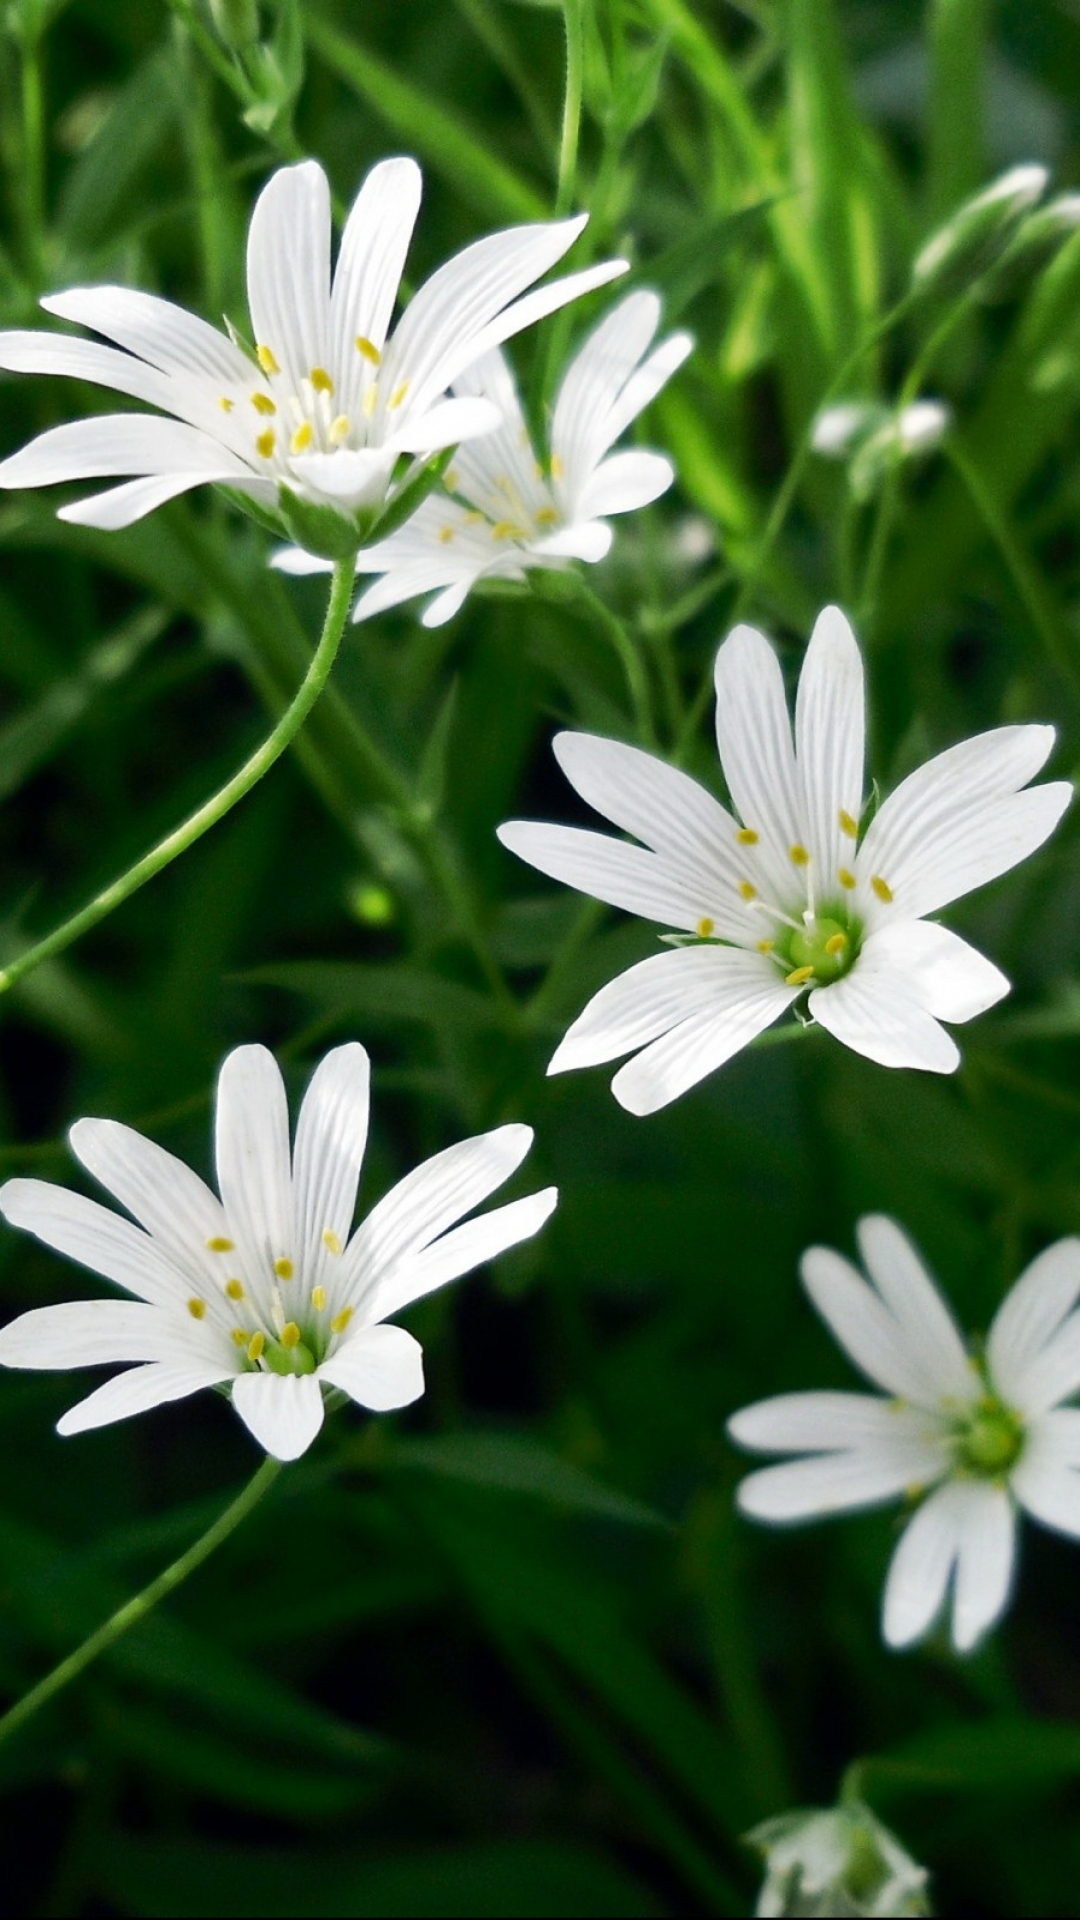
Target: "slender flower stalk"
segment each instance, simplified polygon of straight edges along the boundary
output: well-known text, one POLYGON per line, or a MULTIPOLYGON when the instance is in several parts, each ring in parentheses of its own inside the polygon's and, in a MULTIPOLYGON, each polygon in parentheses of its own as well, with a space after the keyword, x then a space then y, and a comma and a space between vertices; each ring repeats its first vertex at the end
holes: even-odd
POLYGON ((737 1491, 741 1511, 758 1520, 790 1525, 903 1498, 913 1511, 892 1557, 884 1596, 883 1634, 890 1647, 905 1647, 923 1637, 951 1602, 953 1646, 966 1653, 991 1629, 1006 1608, 1014 1577, 1020 1511, 1071 1537, 1080 1539, 1080 1409, 1066 1404, 1080 1392, 1080 1238, 1063 1239, 1041 1253, 1020 1277, 995 1315, 981 1351, 967 1346, 914 1246, 892 1220, 869 1215, 858 1223, 858 1245, 868 1279, 837 1252, 816 1246, 803 1255, 802 1280, 811 1301, 851 1360, 880 1392, 873 1394, 829 1391, 786 1393, 745 1408, 731 1419, 728 1431, 737 1444, 755 1452, 802 1456, 751 1474, 737 1491))

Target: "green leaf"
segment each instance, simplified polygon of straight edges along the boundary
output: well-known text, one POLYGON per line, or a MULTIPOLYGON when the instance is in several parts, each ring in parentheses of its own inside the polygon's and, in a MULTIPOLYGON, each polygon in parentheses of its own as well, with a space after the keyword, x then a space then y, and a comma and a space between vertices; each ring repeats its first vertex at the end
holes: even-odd
POLYGON ((400 1440, 393 1448, 391 1465, 461 1480, 477 1485, 545 1500, 563 1508, 640 1526, 663 1527, 670 1524, 655 1510, 603 1484, 538 1441, 524 1435, 506 1432, 471 1432, 445 1435, 431 1440, 400 1440))
POLYGON ((501 1027, 500 1011, 487 996, 410 965, 382 966, 314 961, 285 963, 248 970, 236 977, 246 983, 280 987, 312 1001, 324 1012, 342 1017, 416 1021, 438 1027, 444 1025, 472 1032, 489 1031, 501 1027))
POLYGON ((913 1739, 858 1763, 860 1776, 871 1792, 914 1792, 1014 1790, 1045 1787, 1080 1775, 1080 1727, 1060 1721, 1015 1716, 987 1717, 975 1721, 933 1728, 913 1739))

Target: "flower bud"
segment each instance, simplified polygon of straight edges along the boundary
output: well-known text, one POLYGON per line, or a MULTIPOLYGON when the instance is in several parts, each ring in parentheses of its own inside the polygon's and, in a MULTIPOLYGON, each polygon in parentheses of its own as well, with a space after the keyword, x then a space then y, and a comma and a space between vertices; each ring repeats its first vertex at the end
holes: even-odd
POLYGON ((811 446, 824 457, 849 461, 849 479, 853 494, 862 501, 870 497, 891 467, 900 461, 927 455, 939 445, 952 419, 947 405, 937 400, 919 399, 894 413, 878 402, 843 402, 820 412, 812 427, 811 446))
POLYGON ((1024 284, 1046 266, 1065 242, 1080 226, 1080 193, 1061 194, 1023 218, 1000 258, 985 276, 979 288, 979 298, 988 304, 1006 300, 1022 290, 1024 284))
POLYGON ((917 255, 912 268, 912 287, 917 292, 935 291, 948 294, 962 291, 994 265, 1015 235, 1018 224, 1044 193, 1050 175, 1045 167, 1032 163, 1013 167, 984 190, 967 201, 928 240, 917 255))
POLYGON ((765 1879, 755 1911, 758 1916, 874 1916, 876 1920, 887 1920, 891 1916, 924 1916, 930 1913, 926 1892, 928 1876, 863 1802, 852 1799, 837 1808, 795 1810, 762 1823, 745 1837, 765 1855, 765 1879))

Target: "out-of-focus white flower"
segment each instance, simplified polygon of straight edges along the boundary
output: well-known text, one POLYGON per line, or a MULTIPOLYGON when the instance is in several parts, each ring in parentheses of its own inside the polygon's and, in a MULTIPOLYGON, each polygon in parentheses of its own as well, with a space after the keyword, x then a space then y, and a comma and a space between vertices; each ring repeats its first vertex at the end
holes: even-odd
POLYGON ((0 1189, 0 1210, 8 1220, 134 1295, 134 1301, 99 1300, 31 1309, 0 1332, 0 1365, 52 1369, 134 1362, 62 1416, 57 1429, 66 1435, 113 1422, 210 1386, 228 1387, 235 1408, 262 1448, 283 1461, 303 1454, 322 1426, 326 1392, 335 1389, 374 1412, 404 1407, 423 1393, 422 1351, 412 1334, 383 1322, 403 1308, 537 1232, 555 1205, 552 1187, 457 1225, 515 1171, 532 1143, 530 1127, 509 1124, 440 1152, 397 1183, 352 1234, 355 1203, 368 1130, 369 1062, 356 1042, 334 1049, 320 1062, 302 1103, 291 1152, 285 1086, 272 1054, 260 1046, 239 1047, 224 1060, 218 1086, 215 1135, 220 1199, 187 1166, 124 1124, 84 1118, 71 1131, 72 1146, 83 1164, 133 1215, 138 1225, 69 1190, 33 1179, 14 1179, 0 1189))
POLYGON ((864 1803, 852 1799, 833 1809, 798 1809, 763 1822, 745 1836, 764 1855, 766 1876, 755 1911, 760 1920, 780 1916, 871 1917, 875 1920, 928 1915, 928 1875, 864 1803))
POLYGON ((1025 215, 1041 198, 1049 182, 1049 170, 1037 163, 1024 163, 1011 168, 962 204, 926 241, 912 264, 912 285, 917 290, 961 291, 992 267, 1015 236, 1025 215))
POLYGON ((994 1625, 1007 1605, 1013 1579, 1019 1510, 1066 1534, 1080 1537, 1080 1409, 1064 1405, 1080 1388, 1080 1238, 1063 1239, 1035 1258, 994 1316, 983 1352, 970 1352, 914 1247, 892 1220, 868 1215, 857 1226, 858 1245, 870 1282, 839 1253, 812 1247, 802 1260, 802 1281, 814 1305, 852 1361, 883 1393, 873 1395, 831 1391, 788 1393, 750 1406, 733 1416, 728 1430, 738 1445, 764 1453, 798 1452, 803 1457, 755 1472, 740 1484, 737 1503, 749 1516, 772 1523, 796 1523, 903 1498, 918 1503, 893 1555, 884 1596, 883 1633, 890 1646, 903 1647, 925 1635, 951 1598, 953 1645, 965 1653, 994 1625))
MULTIPOLYGON (((421 594, 434 594, 421 619, 430 628, 450 620, 480 578, 523 580, 531 568, 565 568, 571 559, 595 562, 607 553, 613 535, 607 517, 634 510, 663 494, 675 476, 670 462, 658 453, 635 449, 611 453, 614 443, 681 364, 693 345, 688 334, 674 334, 649 352, 661 314, 657 296, 643 291, 631 294, 603 319, 568 367, 556 398, 548 453, 542 462, 534 452, 509 364, 499 351, 492 352, 454 384, 460 403, 486 404, 498 410, 502 424, 493 432, 461 448, 445 478, 445 492, 431 494, 403 527, 359 553, 358 571, 382 576, 358 598, 354 616, 359 621, 421 594)), ((324 571, 326 566, 296 548, 276 555, 274 565, 292 574, 324 571)))
POLYGON ((97 527, 123 528, 172 497, 205 482, 224 483, 271 510, 280 504, 280 489, 338 516, 372 515, 384 504, 401 455, 428 455, 492 429, 500 415, 478 394, 447 398, 449 386, 499 342, 625 269, 624 261, 607 262, 526 294, 524 290, 563 256, 587 218, 524 226, 491 235, 455 255, 420 288, 391 333, 391 318, 420 199, 421 171, 410 158, 393 158, 371 169, 350 212, 332 280, 330 191, 322 167, 310 160, 276 171, 256 201, 247 242, 247 284, 254 353, 169 301, 118 286, 78 288, 44 299, 45 310, 106 336, 114 345, 22 330, 0 334, 0 368, 72 376, 146 401, 173 418, 128 413, 90 418, 51 429, 0 464, 0 488, 28 487, 124 474, 138 477, 61 509, 60 518, 97 527))
POLYGON ((848 461, 852 491, 858 499, 867 499, 897 460, 922 457, 933 451, 941 442, 952 420, 949 407, 939 400, 919 399, 894 412, 878 402, 842 402, 823 410, 813 422, 811 447, 824 457, 848 461))
POLYGON ((1015 866, 1046 839, 1073 792, 1063 781, 1023 790, 1052 749, 1054 729, 1030 724, 995 729, 945 751, 904 780, 862 833, 865 722, 863 668, 855 637, 839 608, 827 608, 816 623, 799 681, 793 741, 780 663, 767 638, 749 626, 738 626, 719 649, 715 666, 717 741, 736 817, 684 774, 637 748, 586 734, 560 733, 553 744, 563 770, 585 800, 644 846, 574 828, 515 820, 498 829, 502 843, 543 872, 600 899, 681 931, 673 950, 645 959, 600 990, 570 1028, 547 1071, 589 1066, 634 1052, 612 1082, 616 1098, 639 1115, 666 1105, 732 1056, 806 994, 809 1015, 842 1043, 882 1065, 951 1072, 960 1052, 939 1023, 971 1020, 1009 991, 1005 976, 966 942, 925 916, 1015 866))

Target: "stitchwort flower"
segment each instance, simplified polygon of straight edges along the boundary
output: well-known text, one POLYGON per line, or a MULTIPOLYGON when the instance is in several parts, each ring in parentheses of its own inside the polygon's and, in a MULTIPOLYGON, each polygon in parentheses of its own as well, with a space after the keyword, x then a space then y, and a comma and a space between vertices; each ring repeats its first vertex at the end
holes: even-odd
POLYGON ((869 1281, 836 1251, 814 1246, 803 1256, 801 1277, 811 1300, 853 1362, 883 1394, 826 1391, 784 1394, 743 1409, 728 1424, 738 1445, 764 1453, 798 1452, 804 1457, 752 1473, 738 1489, 738 1505, 752 1518, 775 1523, 796 1523, 903 1498, 916 1506, 894 1553, 885 1589, 882 1632, 889 1645, 902 1647, 923 1637, 951 1597, 953 1645, 965 1653, 994 1625, 1007 1605, 1014 1571, 1018 1513, 1023 1509, 1052 1529, 1080 1538, 1080 1409, 1062 1404, 1080 1392, 1080 1238, 1063 1239, 1034 1259, 998 1309, 982 1350, 970 1352, 914 1247, 893 1220, 867 1215, 856 1231, 869 1281))
POLYGON ((543 872, 597 898, 681 931, 665 938, 672 950, 645 959, 600 990, 569 1029, 547 1071, 593 1065, 636 1052, 612 1082, 620 1104, 639 1115, 661 1108, 718 1067, 788 1009, 798 1006, 842 1043, 881 1065, 951 1072, 961 1056, 940 1021, 963 1022, 984 1011, 1009 990, 1005 976, 964 940, 924 916, 1011 868, 1046 840, 1069 801, 1072 786, 1060 781, 1021 791, 1051 752, 1054 728, 1029 724, 999 728, 944 751, 904 780, 863 830, 864 686, 860 651, 843 613, 828 607, 816 623, 799 680, 793 742, 779 660, 763 634, 738 626, 719 649, 715 667, 717 744, 735 815, 684 774, 631 745, 584 734, 562 733, 553 744, 563 770, 585 800, 644 845, 638 846, 575 828, 515 820, 498 829, 502 843, 543 872))
POLYGON ((516 1170, 533 1140, 530 1127, 509 1124, 438 1153, 400 1181, 351 1232, 368 1124, 369 1060, 363 1047, 353 1042, 331 1051, 318 1066, 303 1100, 291 1152, 285 1088, 273 1056, 261 1046, 239 1047, 224 1060, 217 1087, 216 1150, 220 1200, 187 1166, 128 1127, 106 1119, 81 1119, 71 1131, 72 1146, 82 1163, 132 1214, 138 1226, 85 1197, 41 1181, 15 1178, 0 1189, 0 1208, 7 1220, 113 1281, 135 1300, 55 1305, 29 1311, 0 1332, 0 1365, 45 1369, 134 1362, 63 1415, 57 1430, 66 1435, 109 1423, 209 1386, 226 1387, 241 1418, 265 1451, 285 1461, 303 1454, 322 1426, 327 1392, 335 1389, 374 1412, 404 1407, 423 1394, 422 1349, 410 1333, 384 1322, 402 1308, 534 1234, 552 1212, 557 1192, 551 1187, 458 1224, 516 1170))
POLYGON ((498 410, 477 394, 448 398, 448 389, 476 360, 517 331, 626 269, 622 261, 606 262, 525 294, 572 245, 587 217, 511 228, 468 246, 425 281, 391 332, 391 319, 421 193, 421 171, 410 158, 392 158, 371 169, 350 212, 332 279, 330 193, 323 169, 311 160, 276 171, 255 203, 247 245, 247 283, 253 348, 161 298, 117 286, 78 288, 44 299, 45 310, 102 334, 116 345, 21 330, 0 334, 0 367, 24 372, 65 374, 117 390, 173 416, 105 415, 53 428, 0 464, 0 486, 12 488, 127 474, 137 477, 59 510, 61 518, 106 529, 127 526, 170 498, 206 481, 227 485, 295 526, 298 512, 306 541, 324 536, 332 558, 343 557, 372 526, 407 455, 430 455, 498 425, 498 410))
POLYGON ((894 1916, 926 1917, 930 1911, 927 1898, 928 1874, 863 1802, 847 1798, 840 1806, 828 1809, 797 1809, 762 1822, 744 1837, 765 1857, 765 1878, 755 1910, 758 1920, 775 1920, 778 1916, 867 1917, 878 1920, 894 1916))

